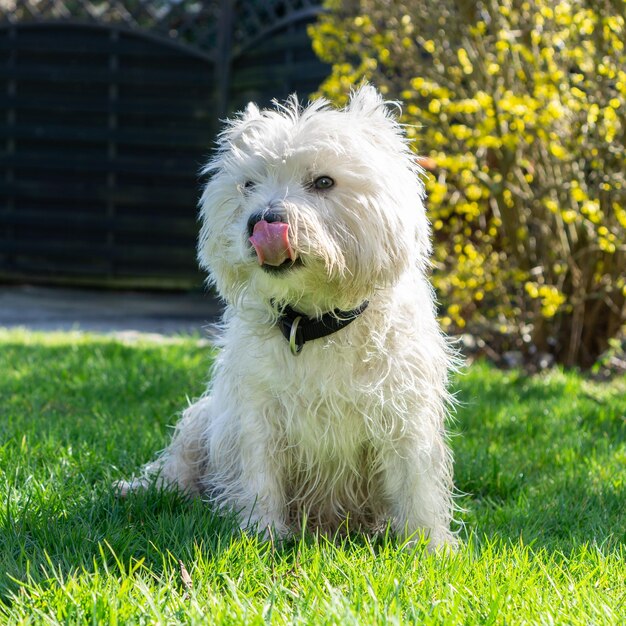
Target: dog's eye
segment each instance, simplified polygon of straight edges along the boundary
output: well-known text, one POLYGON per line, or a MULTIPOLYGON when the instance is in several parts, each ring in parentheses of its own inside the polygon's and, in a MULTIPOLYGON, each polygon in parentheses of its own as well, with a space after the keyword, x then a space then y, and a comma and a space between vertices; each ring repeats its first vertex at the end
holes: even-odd
POLYGON ((245 191, 249 191, 253 190, 256 185, 255 181, 250 180, 246 180, 242 186, 242 187, 245 191))
POLYGON ((327 176, 321 176, 314 180, 312 185, 314 189, 319 190, 325 190, 329 189, 334 186, 335 182, 331 177, 327 176))

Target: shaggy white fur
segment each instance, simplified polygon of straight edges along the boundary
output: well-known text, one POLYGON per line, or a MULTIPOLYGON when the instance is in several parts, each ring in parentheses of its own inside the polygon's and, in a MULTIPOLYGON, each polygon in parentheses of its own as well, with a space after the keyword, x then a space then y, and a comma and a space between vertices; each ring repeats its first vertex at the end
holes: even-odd
MULTIPOLYGON (((201 200, 200 262, 226 303, 220 351, 207 393, 185 411, 168 448, 137 479, 119 484, 123 493, 154 479, 209 498, 214 505, 237 511, 242 527, 271 528, 280 536, 296 530, 303 524, 332 531, 348 520, 350 528, 377 529, 389 522, 401 537, 424 534, 432 547, 453 543, 452 461, 444 429, 449 399, 446 388, 452 356, 436 320, 432 290, 427 279, 431 238, 423 204, 421 172, 392 110, 372 86, 363 86, 342 110, 333 109, 322 99, 302 108, 294 98, 272 110, 260 110, 253 104, 229 123, 220 136, 217 153, 205 168, 211 175, 201 200), (350 311, 368 300, 367 310, 342 330, 306 343, 297 356, 275 323, 286 305, 312 319, 336 310, 350 311), (288 239, 289 256, 280 266, 264 265, 249 240, 254 222, 260 219, 275 224, 288 239)), ((273 254, 277 244, 263 240, 273 254)))

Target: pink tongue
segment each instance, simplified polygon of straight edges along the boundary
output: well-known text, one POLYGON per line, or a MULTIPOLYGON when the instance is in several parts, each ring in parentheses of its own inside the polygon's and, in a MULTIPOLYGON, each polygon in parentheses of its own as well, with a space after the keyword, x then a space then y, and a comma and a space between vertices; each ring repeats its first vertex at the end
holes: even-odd
POLYGON ((260 265, 266 264, 272 266, 278 266, 288 259, 292 261, 296 259, 288 239, 288 233, 289 225, 281 222, 269 222, 262 220, 255 224, 252 235, 249 240, 256 252, 258 260, 260 265))

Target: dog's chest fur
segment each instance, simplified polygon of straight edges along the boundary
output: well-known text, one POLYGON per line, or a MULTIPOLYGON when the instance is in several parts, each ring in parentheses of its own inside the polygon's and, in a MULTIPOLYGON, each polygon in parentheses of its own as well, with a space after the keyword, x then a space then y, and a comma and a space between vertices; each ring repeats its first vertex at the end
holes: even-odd
POLYGON ((258 360, 245 384, 246 392, 265 406, 257 419, 263 419, 271 439, 270 451, 277 472, 282 477, 292 522, 300 526, 302 514, 326 528, 333 528, 348 517, 351 526, 366 525, 371 527, 378 514, 373 502, 381 504, 377 457, 381 443, 380 434, 372 435, 383 427, 382 406, 379 390, 374 389, 371 383, 373 363, 363 361, 366 348, 362 343, 356 350, 354 342, 362 342, 357 323, 331 338, 307 343, 299 356, 292 355, 283 337, 278 335, 255 346, 255 354, 258 360), (258 367, 260 362, 272 362, 274 367, 258 367))

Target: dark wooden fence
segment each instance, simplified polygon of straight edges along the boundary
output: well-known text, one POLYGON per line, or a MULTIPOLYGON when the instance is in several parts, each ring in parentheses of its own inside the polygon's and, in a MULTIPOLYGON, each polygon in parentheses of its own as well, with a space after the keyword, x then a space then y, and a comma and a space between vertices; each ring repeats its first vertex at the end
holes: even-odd
POLYGON ((305 28, 319 10, 318 3, 302 1, 282 2, 116 1, 25 0, 3 15, 0 1, 0 279, 142 287, 189 287, 202 283, 195 262, 196 206, 200 188, 198 171, 210 152, 221 118, 252 100, 265 104, 295 91, 306 97, 316 89, 328 70, 312 54, 305 28))

